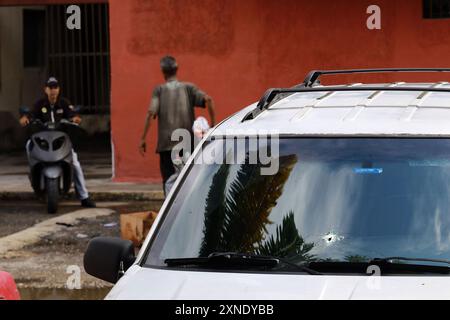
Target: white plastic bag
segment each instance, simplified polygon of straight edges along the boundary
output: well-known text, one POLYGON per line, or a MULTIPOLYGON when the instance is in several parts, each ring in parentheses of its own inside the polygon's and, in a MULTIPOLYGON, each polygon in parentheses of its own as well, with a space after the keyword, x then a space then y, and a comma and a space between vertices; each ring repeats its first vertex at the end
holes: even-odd
POLYGON ((209 124, 206 118, 202 117, 198 117, 194 122, 192 129, 194 134, 194 148, 197 146, 209 130, 210 128, 209 124))
MULTIPOLYGON (((202 117, 199 117, 194 121, 192 129, 194 134, 194 149, 209 130, 210 128, 209 124, 206 118, 202 117)), ((177 158, 172 160, 174 165, 175 170, 174 174, 170 176, 165 185, 165 194, 168 195, 170 191, 177 179, 183 167, 187 160, 186 156, 180 157, 178 156, 177 158)))
POLYGON ((195 137, 202 139, 207 132, 209 131, 210 127, 208 122, 206 118, 202 117, 198 117, 194 122, 192 127, 195 137))

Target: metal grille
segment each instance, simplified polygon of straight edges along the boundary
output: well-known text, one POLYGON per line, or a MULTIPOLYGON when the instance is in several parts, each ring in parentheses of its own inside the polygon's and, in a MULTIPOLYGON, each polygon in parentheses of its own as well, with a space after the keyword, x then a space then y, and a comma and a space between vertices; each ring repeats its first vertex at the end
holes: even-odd
POLYGON ((57 77, 61 83, 62 95, 70 99, 73 104, 81 106, 83 114, 106 114, 110 112, 110 80, 109 27, 108 4, 80 4, 81 14, 81 30, 71 30, 66 27, 66 21, 69 16, 66 12, 68 5, 47 5, 48 66, 49 74, 57 77))
POLYGON ((429 19, 450 18, 450 1, 448 0, 423 0, 423 14, 424 18, 429 19))

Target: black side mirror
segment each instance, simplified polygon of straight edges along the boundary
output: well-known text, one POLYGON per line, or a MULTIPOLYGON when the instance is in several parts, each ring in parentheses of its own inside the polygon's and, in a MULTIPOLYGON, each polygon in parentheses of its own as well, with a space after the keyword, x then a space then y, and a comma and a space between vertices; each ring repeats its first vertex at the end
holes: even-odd
POLYGON ((20 116, 22 116, 30 114, 31 111, 30 110, 27 106, 22 106, 19 108, 19 112, 20 116))
POLYGON ((111 283, 116 283, 126 271, 136 260, 133 243, 131 241, 118 238, 97 237, 91 240, 85 253, 84 258, 84 267, 87 273, 95 277, 111 283))
POLYGON ((78 114, 79 114, 83 111, 83 107, 80 105, 75 105, 73 111, 78 114))

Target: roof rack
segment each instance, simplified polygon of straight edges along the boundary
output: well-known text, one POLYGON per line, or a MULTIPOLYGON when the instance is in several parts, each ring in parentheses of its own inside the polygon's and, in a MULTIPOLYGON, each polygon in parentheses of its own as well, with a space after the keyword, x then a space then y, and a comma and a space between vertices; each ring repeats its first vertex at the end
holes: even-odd
POLYGON ((254 119, 258 115, 269 108, 270 104, 277 95, 283 93, 296 93, 319 92, 328 92, 351 91, 401 91, 424 92, 433 92, 450 93, 450 88, 424 87, 397 87, 375 86, 336 86, 321 86, 319 87, 307 87, 285 88, 274 88, 267 90, 258 103, 256 108, 248 113, 243 119, 242 122, 254 119))
POLYGON ((386 68, 382 69, 359 69, 337 70, 314 70, 309 73, 302 84, 306 87, 312 87, 315 82, 319 80, 320 76, 325 75, 349 74, 360 73, 382 73, 405 72, 450 72, 450 68, 386 68))

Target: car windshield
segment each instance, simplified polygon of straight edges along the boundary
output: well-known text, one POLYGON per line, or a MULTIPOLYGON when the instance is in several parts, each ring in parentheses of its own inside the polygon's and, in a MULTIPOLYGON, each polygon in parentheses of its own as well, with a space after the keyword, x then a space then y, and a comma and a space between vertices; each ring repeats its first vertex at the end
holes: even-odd
MULTIPOLYGON (((450 139, 438 138, 415 139, 405 138, 280 138, 278 153, 271 158, 278 163, 278 170, 272 175, 261 174, 262 163, 249 164, 250 151, 246 153, 245 161, 240 164, 192 164, 189 173, 179 188, 164 215, 162 223, 147 253, 146 265, 165 266, 164 259, 205 257, 214 252, 243 252, 288 258, 295 263, 318 261, 367 262, 373 258, 394 256, 439 259, 450 259, 450 139)), ((211 149, 225 144, 224 139, 208 142, 202 151, 211 155, 211 149)))

